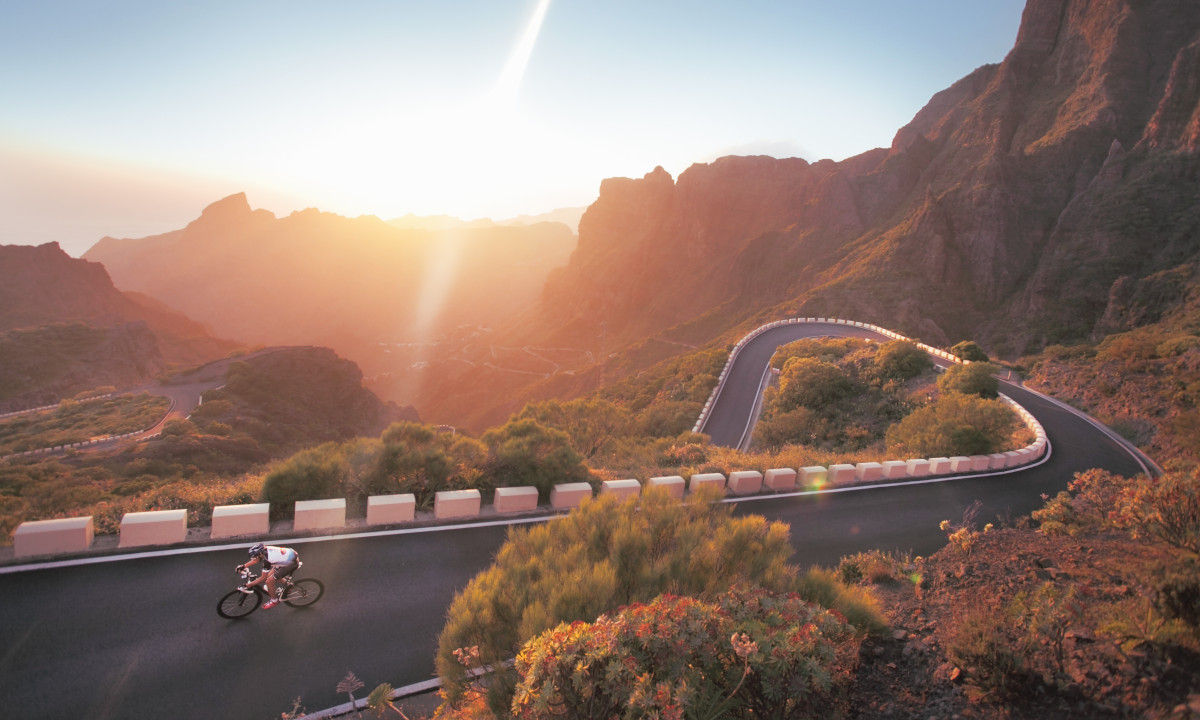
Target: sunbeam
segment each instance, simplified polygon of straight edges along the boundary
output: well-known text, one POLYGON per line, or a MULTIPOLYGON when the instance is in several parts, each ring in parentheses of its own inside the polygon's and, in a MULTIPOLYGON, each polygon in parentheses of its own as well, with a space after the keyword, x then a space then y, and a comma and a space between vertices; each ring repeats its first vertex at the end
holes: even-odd
POLYGON ((523 78, 550 4, 551 0, 540 0, 529 20, 521 37, 509 57, 488 98, 502 107, 510 108, 515 105, 523 78))

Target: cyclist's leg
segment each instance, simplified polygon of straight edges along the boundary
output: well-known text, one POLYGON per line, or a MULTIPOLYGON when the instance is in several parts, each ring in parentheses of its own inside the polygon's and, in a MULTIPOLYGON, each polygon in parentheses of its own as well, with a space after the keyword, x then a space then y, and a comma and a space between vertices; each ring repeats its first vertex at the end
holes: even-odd
POLYGON ((299 568, 299 563, 295 561, 293 562, 276 568, 276 580, 285 588, 291 585, 291 576, 299 568))

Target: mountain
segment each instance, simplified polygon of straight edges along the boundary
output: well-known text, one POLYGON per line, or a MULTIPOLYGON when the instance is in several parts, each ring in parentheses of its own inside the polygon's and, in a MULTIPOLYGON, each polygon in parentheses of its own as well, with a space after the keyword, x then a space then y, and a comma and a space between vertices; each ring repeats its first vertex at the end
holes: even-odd
POLYGON ((1014 47, 1002 63, 978 68, 930 100, 890 145, 839 162, 733 156, 690 168, 674 180, 659 167, 641 179, 607 179, 580 222, 579 245, 567 266, 550 277, 539 310, 522 329, 525 340, 618 348, 654 336, 699 343, 773 313, 833 314, 878 321, 940 343, 974 336, 1001 356, 1105 331, 1143 279, 1178 265, 1197 265, 1200 242, 1200 5, 1191 0, 1029 0, 1014 47))
POLYGON ((115 289, 103 265, 70 257, 55 242, 38 246, 0 246, 0 394, 0 404, 7 409, 37 405, 101 385, 125 387, 146 382, 167 368, 195 364, 222 357, 238 346, 212 337, 201 325, 148 297, 115 289))
POLYGON ((206 323, 223 335, 254 343, 327 345, 365 366, 379 369, 381 343, 432 343, 464 324, 485 326, 506 321, 535 302, 548 270, 565 262, 574 244, 574 235, 562 224, 546 223, 517 227, 455 227, 439 230, 397 228, 373 216, 348 218, 311 209, 278 218, 266 210, 253 210, 240 192, 214 203, 184 229, 141 239, 103 238, 83 256, 103 263, 120 288, 141 292, 206 323))
POLYGON ((485 218, 467 221, 447 215, 421 216, 410 214, 387 221, 390 225, 402 229, 434 230, 438 231, 451 229, 482 228, 500 226, 526 226, 547 222, 564 224, 574 233, 578 232, 579 222, 586 208, 582 207, 556 208, 546 213, 531 215, 521 215, 504 220, 496 221, 485 218))

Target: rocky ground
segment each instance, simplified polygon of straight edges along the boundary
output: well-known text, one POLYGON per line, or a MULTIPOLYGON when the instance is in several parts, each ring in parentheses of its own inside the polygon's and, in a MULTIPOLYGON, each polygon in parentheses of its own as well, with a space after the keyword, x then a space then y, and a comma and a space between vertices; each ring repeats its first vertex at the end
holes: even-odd
POLYGON ((1113 533, 1075 538, 1048 537, 1031 530, 1008 529, 981 534, 969 555, 953 543, 929 558, 898 568, 912 577, 875 583, 892 626, 892 635, 864 643, 856 679, 846 700, 846 716, 866 718, 1200 718, 1200 661, 1194 636, 1189 647, 1121 637, 1137 633, 1136 622, 1152 589, 1150 569, 1176 560, 1169 550, 1113 533), (991 618, 996 628, 993 649, 1006 643, 1020 656, 1008 668, 1006 688, 988 679, 988 662, 964 663, 961 647, 980 647, 970 642, 977 618, 991 618), (1047 613, 1014 613, 1013 605, 1045 588, 1043 597, 1064 596, 1075 588, 1079 603, 1063 603, 1056 623, 1047 613), (1044 632, 1029 646, 1017 639, 1033 625, 1061 629, 1062 669, 1056 668, 1053 632, 1044 632))

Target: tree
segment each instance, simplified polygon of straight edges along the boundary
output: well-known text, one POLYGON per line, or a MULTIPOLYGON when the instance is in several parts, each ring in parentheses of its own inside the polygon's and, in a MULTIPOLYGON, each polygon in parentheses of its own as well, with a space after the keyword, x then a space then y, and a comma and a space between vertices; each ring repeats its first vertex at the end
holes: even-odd
POLYGON ((710 597, 743 582, 782 592, 794 581, 796 569, 785 562, 791 553, 786 526, 757 516, 733 517, 729 506, 709 503, 712 498, 701 494, 682 504, 661 492, 651 491, 635 503, 619 503, 604 496, 587 503, 561 520, 535 527, 511 529, 492 566, 474 578, 452 603, 439 642, 437 665, 449 702, 459 700, 464 690, 464 669, 455 657, 455 650, 478 646, 479 664, 496 668, 488 687, 489 703, 497 713, 507 712, 516 677, 500 664, 514 657, 526 641, 560 623, 588 620, 632 602, 644 602, 666 592, 710 597))
POLYGON ((950 352, 960 358, 972 362, 987 362, 989 357, 975 341, 963 341, 954 345, 950 348, 950 352))
POLYGON ((940 391, 944 393, 959 393, 987 398, 994 398, 998 396, 999 382, 993 375, 999 369, 991 363, 982 362, 965 365, 955 365, 948 368, 938 379, 937 384, 940 391))
POLYGON ((986 454, 1003 450, 1010 444, 1018 423, 1016 415, 1005 405, 997 400, 987 400, 975 396, 951 393, 916 411, 889 427, 885 436, 888 451, 898 456, 919 457, 931 457, 986 454))
POLYGON ((540 501, 547 503, 553 484, 588 481, 590 475, 579 454, 573 449, 569 436, 563 431, 547 427, 532 419, 512 419, 502 427, 488 430, 482 438, 488 449, 487 467, 484 472, 484 481, 492 487, 515 486, 533 486, 538 488, 540 501))
POLYGON ((912 342, 898 340, 887 343, 880 347, 875 356, 874 363, 876 373, 880 378, 906 380, 920 375, 933 367, 933 363, 927 354, 912 342))

